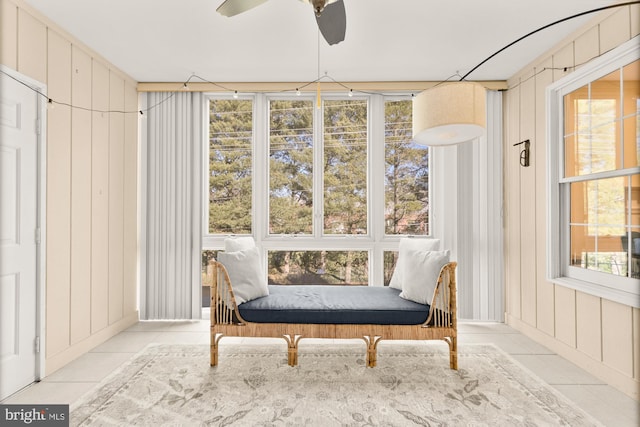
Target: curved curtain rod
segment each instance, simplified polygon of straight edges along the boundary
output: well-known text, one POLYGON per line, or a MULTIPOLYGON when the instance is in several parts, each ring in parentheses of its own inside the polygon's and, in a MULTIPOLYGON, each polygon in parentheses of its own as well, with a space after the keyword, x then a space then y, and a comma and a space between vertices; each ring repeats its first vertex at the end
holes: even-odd
POLYGON ((528 37, 538 32, 555 25, 566 21, 572 19, 589 14, 613 8, 621 7, 640 3, 640 0, 633 1, 606 6, 582 12, 553 22, 530 32, 505 46, 485 59, 460 78, 460 81, 462 81, 478 68, 498 54, 515 44, 528 37))

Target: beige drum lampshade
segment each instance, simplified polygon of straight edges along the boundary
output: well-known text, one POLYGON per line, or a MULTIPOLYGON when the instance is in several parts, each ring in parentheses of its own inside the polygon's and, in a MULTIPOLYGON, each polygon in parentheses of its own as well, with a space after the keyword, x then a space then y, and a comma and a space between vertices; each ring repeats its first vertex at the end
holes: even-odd
POLYGON ((484 134, 486 125, 486 90, 481 84, 470 82, 455 82, 441 85, 425 90, 413 99, 413 140, 418 144, 430 146, 437 146, 458 144, 478 138, 484 134))

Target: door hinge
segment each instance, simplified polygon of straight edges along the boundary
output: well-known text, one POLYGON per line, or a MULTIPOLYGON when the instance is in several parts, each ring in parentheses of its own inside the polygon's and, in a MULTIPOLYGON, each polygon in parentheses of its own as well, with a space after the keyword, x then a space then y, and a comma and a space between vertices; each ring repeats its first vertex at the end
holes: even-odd
POLYGON ((34 345, 35 349, 35 353, 40 353, 40 337, 36 335, 34 345))
POLYGON ((36 134, 39 135, 40 135, 41 129, 41 121, 39 117, 37 119, 36 117, 35 130, 36 134))
POLYGON ((36 228, 35 231, 35 242, 36 244, 40 244, 41 242, 41 230, 40 228, 36 228))

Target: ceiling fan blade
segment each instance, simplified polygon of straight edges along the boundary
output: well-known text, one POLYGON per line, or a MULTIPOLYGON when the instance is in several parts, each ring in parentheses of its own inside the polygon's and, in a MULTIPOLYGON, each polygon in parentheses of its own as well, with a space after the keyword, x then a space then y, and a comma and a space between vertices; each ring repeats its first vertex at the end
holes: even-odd
POLYGON ((215 10, 219 13, 224 16, 231 17, 254 8, 267 1, 268 0, 226 0, 215 10))
POLYGON ((316 16, 317 23, 321 33, 329 45, 334 45, 344 40, 346 29, 346 15, 343 0, 339 0, 326 6, 319 16, 316 16))

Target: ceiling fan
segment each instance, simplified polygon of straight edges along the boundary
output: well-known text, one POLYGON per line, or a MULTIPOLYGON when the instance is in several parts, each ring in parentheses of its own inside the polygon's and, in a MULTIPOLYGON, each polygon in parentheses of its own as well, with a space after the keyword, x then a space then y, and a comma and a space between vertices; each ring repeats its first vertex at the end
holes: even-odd
MULTIPOLYGON (((346 15, 343 0, 300 0, 312 4, 314 11, 318 27, 326 41, 331 45, 336 44, 344 40, 346 27, 346 15)), ((268 0, 226 0, 215 10, 223 16, 231 17, 254 8, 268 0)))

